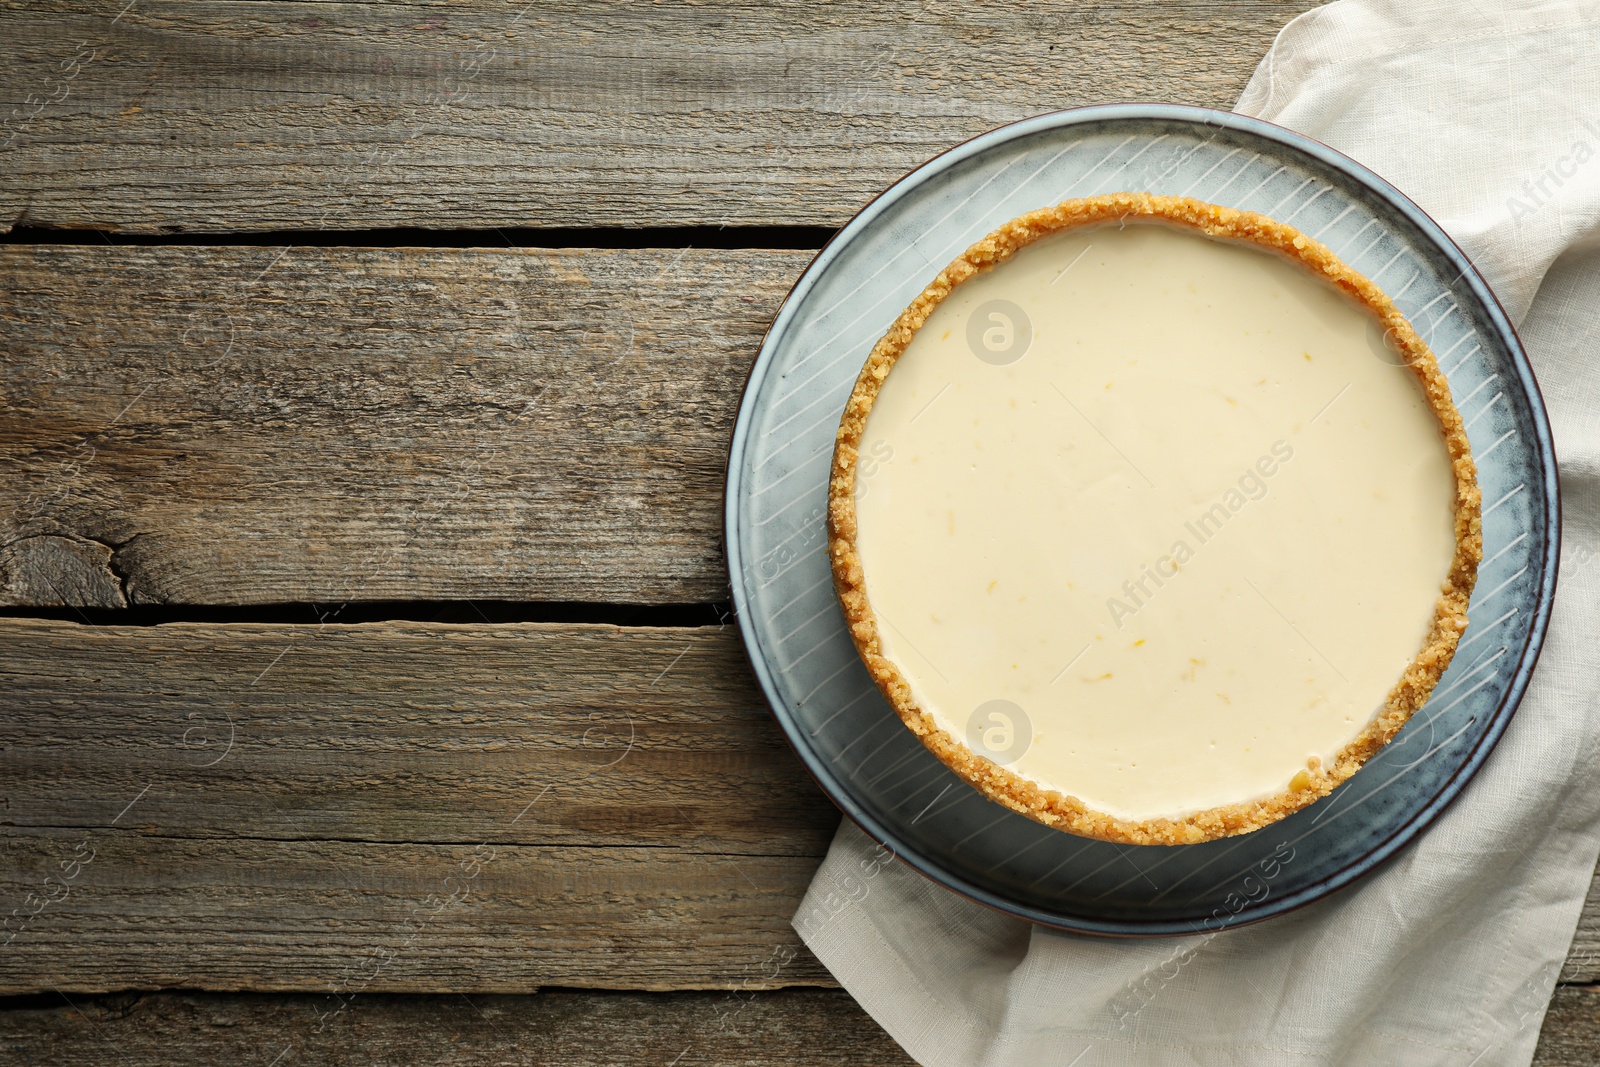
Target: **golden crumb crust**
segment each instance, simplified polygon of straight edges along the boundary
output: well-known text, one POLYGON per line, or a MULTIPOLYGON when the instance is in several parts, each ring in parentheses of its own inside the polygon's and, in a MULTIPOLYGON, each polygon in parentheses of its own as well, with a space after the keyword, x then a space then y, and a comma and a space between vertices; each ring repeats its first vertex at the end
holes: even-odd
POLYGON ((1180 197, 1121 193, 1065 201, 1012 219, 967 249, 939 274, 899 317, 870 353, 846 405, 837 434, 830 477, 827 521, 831 570, 853 641, 873 680, 906 725, 952 770, 988 797, 1038 822, 1087 837, 1128 844, 1186 844, 1246 833, 1276 821, 1328 794, 1386 744, 1426 700, 1452 659, 1467 622, 1467 607, 1482 556, 1481 494, 1463 423, 1434 355, 1392 301, 1376 285, 1338 259, 1326 246, 1267 216, 1180 197), (1264 799, 1200 810, 1180 818, 1124 820, 1093 810, 1072 796, 1050 790, 979 755, 939 726, 917 703, 903 674, 882 652, 874 613, 866 596, 856 538, 855 486, 858 454, 868 416, 884 380, 935 307, 962 282, 1001 263, 1031 242, 1070 227, 1143 218, 1177 224, 1214 237, 1248 242, 1282 253, 1306 265, 1371 310, 1418 380, 1442 430, 1455 475, 1454 522, 1456 549, 1425 644, 1397 680, 1375 718, 1327 764, 1298 772, 1284 793, 1264 799))

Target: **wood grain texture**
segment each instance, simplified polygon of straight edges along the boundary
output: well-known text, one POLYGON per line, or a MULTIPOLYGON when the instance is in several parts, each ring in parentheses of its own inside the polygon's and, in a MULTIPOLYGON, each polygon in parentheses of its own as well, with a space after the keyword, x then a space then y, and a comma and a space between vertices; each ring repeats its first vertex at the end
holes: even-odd
POLYGON ((1533 1061, 1533 1067, 1591 1067, 1600 1061, 1600 988, 1593 986, 1560 986, 1556 990, 1544 1018, 1538 1046, 1533 1061))
MULTIPOLYGON (((0 1011, 0 1044, 19 1064, 69 1065, 113 1059, 123 1067, 170 1064, 177 1048, 188 1062, 211 1063, 307 1063, 455 1067, 538 1063, 552 1067, 738 1064, 749 1066, 911 1065, 909 1057, 843 991, 794 989, 774 992, 619 994, 540 993, 534 996, 364 996, 334 1017, 340 1002, 330 997, 169 994, 39 998, 39 1003, 0 1011)), ((1565 985, 1557 989, 1545 1019, 1532 1067, 1590 1067, 1600 1060, 1600 988, 1565 985)))
MULTIPOLYGON (((789 921, 840 817, 794 761, 750 681, 734 629, 526 625, 466 627, 416 625, 95 627, 15 619, 0 621, 0 686, 9 704, 0 728, 5 849, 0 864, 0 940, 15 934, 0 957, 0 992, 142 988, 326 989, 357 974, 370 989, 523 991, 541 985, 636 988, 699 988, 738 985, 768 952, 799 949, 789 921)), ((763 984, 814 984, 827 976, 805 955, 763 984)))
POLYGON ((0 246, 0 557, 0 604, 112 607, 128 603, 218 604, 477 599, 683 603, 727 598, 720 534, 727 447, 744 381, 766 326, 811 254, 752 250, 511 250, 0 246))
POLYGON ((363 842, 185 838, 167 835, 176 827, 129 827, 125 830, 8 830, 0 892, 10 924, 0 936, 0 994, 155 989, 369 992, 528 992, 543 986, 637 989, 755 988, 832 983, 826 972, 801 946, 789 923, 818 858, 709 853, 686 844, 656 848, 498 845, 406 845, 363 842))
POLYGON ((683 628, 526 624, 467 626, 408 624, 297 626, 172 624, 148 627, 89 627, 72 623, 0 618, 0 686, 7 710, 0 718, 0 822, 8 829, 109 831, 163 838, 673 848, 708 854, 821 857, 840 818, 788 748, 750 674, 735 626, 683 628))
POLYGON ((883 187, 932 155, 996 125, 1059 108, 1116 100, 1167 100, 1229 108, 1279 28, 1312 0, 1222 0, 931 4, 921 0, 699 4, 543 0, 529 7, 487 3, 319 3, 141 0, 126 12, 94 0, 38 0, 7 10, 8 45, 0 67, 0 113, 12 113, 0 192, 0 223, 166 232, 397 227, 840 224, 883 187))
POLYGON ((913 1063, 846 993, 830 990, 792 990, 775 993, 577 994, 555 991, 531 996, 363 996, 318 1032, 319 1020, 339 1005, 329 997, 166 994, 111 997, 73 997, 71 1006, 53 994, 40 1005, 0 1012, 0 1045, 15 1063, 40 1065, 112 1062, 128 1067, 184 1062, 295 1065, 481 1067, 538 1064, 548 1067, 699 1067, 734 1064, 746 1067, 896 1067, 913 1063))

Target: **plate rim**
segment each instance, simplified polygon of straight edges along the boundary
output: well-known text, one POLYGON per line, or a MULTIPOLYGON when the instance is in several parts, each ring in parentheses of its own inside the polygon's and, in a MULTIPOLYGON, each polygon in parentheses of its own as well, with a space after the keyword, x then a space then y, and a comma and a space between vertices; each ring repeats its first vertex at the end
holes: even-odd
POLYGON ((1561 511, 1558 462, 1543 396, 1515 326, 1471 259, 1436 221, 1394 185, 1354 159, 1313 138, 1267 120, 1206 107, 1169 103, 1109 103, 1055 110, 1002 125, 961 142, 914 167, 863 205, 812 258, 794 282, 764 335, 746 377, 728 449, 723 498, 724 555, 734 616, 738 622, 744 654, 791 751, 833 804, 872 839, 921 876, 987 908, 1060 932, 1119 938, 1173 937, 1246 926, 1297 910, 1370 874, 1433 824, 1481 769, 1519 708, 1545 643, 1559 570, 1561 511), (1172 920, 1147 922, 1070 917, 1013 900, 966 880, 906 843, 855 802, 826 764, 797 734, 798 725, 781 699, 749 613, 749 598, 739 577, 742 569, 738 510, 743 486, 737 465, 751 439, 751 398, 766 381, 775 339, 784 335, 800 304, 842 249, 890 206, 933 177, 989 149, 1047 130, 1128 120, 1180 122, 1227 129, 1262 138, 1343 173, 1387 203, 1431 241, 1466 282, 1506 348, 1531 413, 1531 431, 1543 477, 1547 531, 1530 626, 1510 682, 1469 755, 1430 800, 1384 840, 1344 866, 1284 896, 1266 900, 1214 924, 1172 920))

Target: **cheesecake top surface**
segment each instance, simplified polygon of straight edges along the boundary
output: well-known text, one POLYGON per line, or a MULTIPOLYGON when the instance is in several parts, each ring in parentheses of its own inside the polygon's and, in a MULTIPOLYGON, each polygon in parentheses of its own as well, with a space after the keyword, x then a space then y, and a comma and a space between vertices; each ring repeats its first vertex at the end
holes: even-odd
POLYGON ((1475 566, 1476 488, 1460 422, 1431 355, 1383 295, 1315 262, 1320 246, 1267 219, 1191 202, 1143 198, 1144 212, 1084 201, 987 239, 941 275, 873 352, 842 424, 829 505, 835 575, 858 648, 896 710, 948 764, 995 799, 1062 828, 1116 840, 1177 843, 1253 829, 1326 793, 1383 743, 1426 696, 1455 646, 1475 566))

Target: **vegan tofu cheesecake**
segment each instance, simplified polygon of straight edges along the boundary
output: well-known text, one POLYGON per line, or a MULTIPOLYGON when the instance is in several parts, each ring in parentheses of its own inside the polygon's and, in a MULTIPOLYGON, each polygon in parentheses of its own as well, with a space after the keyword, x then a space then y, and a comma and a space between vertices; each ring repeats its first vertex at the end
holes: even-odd
POLYGON ((872 678, 904 722, 947 766, 991 799, 1045 824, 1088 837, 1140 845, 1193 843, 1255 830, 1322 798, 1388 742, 1431 694, 1459 644, 1481 553, 1480 494, 1464 428, 1433 354, 1385 293, 1308 236, 1264 216, 1181 198, 1121 193, 1042 208, 1004 224, 947 266, 874 346, 849 399, 836 437, 828 504, 830 564, 852 638, 872 678))

